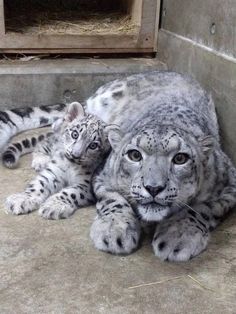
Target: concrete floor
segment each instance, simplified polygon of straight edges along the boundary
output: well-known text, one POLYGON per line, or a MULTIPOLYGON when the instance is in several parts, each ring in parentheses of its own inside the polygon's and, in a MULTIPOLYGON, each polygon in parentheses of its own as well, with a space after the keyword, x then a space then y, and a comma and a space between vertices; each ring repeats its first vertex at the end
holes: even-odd
POLYGON ((0 314, 43 313, 84 313, 118 313, 146 313, 150 314, 159 313, 163 314, 184 313, 198 314, 213 313, 236 313, 236 213, 229 217, 213 234, 208 250, 198 257, 186 263, 175 264, 161 261, 154 256, 148 238, 144 240, 141 248, 132 255, 124 257, 110 255, 95 250, 89 238, 89 229, 95 215, 94 207, 86 208, 79 211, 68 220, 56 221, 45 221, 35 213, 24 216, 18 216, 6 215, 4 211, 4 200, 11 193, 21 191, 26 183, 34 174, 30 167, 30 156, 26 156, 22 161, 18 169, 10 170, 0 167, 0 310, 0 314), (155 284, 145 285, 154 282, 155 284))

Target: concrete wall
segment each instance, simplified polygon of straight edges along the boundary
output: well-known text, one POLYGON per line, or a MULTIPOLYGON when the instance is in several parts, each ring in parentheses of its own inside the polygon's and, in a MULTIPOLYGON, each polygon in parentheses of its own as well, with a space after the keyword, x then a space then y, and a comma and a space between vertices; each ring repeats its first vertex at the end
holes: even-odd
POLYGON ((74 100, 83 101, 87 98, 99 87, 105 83, 115 79, 136 73, 157 70, 163 70, 167 67, 156 59, 138 58, 120 59, 91 59, 43 60, 27 62, 8 62, 0 64, 0 110, 28 106, 34 106, 46 104, 51 104, 61 102, 69 102, 74 100))
POLYGON ((236 26, 236 4, 235 0, 188 0, 164 0, 163 2, 162 27, 163 28, 175 33, 191 39, 198 43, 205 45, 223 53, 236 57, 236 38, 235 34, 236 26))
POLYGON ((224 148, 236 165, 236 4, 234 0, 227 0, 223 1, 217 0, 165 0, 162 2, 161 23, 161 28, 158 41, 158 58, 167 64, 168 68, 183 73, 188 73, 198 79, 205 88, 212 93, 214 100, 215 100, 224 148))

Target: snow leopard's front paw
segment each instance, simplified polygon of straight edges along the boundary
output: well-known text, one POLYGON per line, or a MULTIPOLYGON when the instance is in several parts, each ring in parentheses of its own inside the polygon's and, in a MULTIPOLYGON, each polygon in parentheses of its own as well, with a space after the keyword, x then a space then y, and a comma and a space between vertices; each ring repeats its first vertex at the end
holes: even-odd
POLYGON ((35 152, 33 155, 32 164, 31 162, 31 167, 37 172, 39 172, 46 168, 48 164, 51 160, 50 156, 48 156, 44 154, 35 152))
POLYGON ((27 214, 37 209, 38 207, 39 206, 37 202, 27 194, 25 193, 19 193, 11 195, 6 199, 5 208, 6 206, 6 212, 9 213, 17 215, 23 214, 27 214))
POLYGON ((156 229, 152 244, 155 255, 159 257, 160 259, 168 261, 187 261, 202 252, 206 247, 208 243, 209 237, 208 231, 201 226, 200 227, 195 223, 190 223, 188 217, 182 221, 175 221, 171 220, 159 224, 156 229))
POLYGON ((69 204, 66 203, 62 200, 57 195, 53 195, 43 204, 40 206, 39 211, 39 215, 44 218, 47 219, 51 219, 55 220, 59 219, 63 219, 67 218, 72 215, 75 210, 72 206, 72 205, 68 203, 69 204))
POLYGON ((138 221, 134 219, 129 219, 119 220, 119 217, 106 217, 97 217, 94 222, 91 228, 90 236, 96 248, 100 250, 115 254, 129 254, 137 248, 139 242, 140 234, 140 226, 138 221))

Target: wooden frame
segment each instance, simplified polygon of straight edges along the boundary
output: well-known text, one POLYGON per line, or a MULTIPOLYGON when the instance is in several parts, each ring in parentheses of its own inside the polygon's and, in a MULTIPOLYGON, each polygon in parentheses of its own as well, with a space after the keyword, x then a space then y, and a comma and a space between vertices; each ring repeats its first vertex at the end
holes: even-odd
POLYGON ((12 33, 8 33, 5 31, 4 8, 4 0, 0 0, 0 52, 5 53, 14 53, 18 52, 33 53, 103 53, 144 52, 152 52, 156 51, 157 34, 158 26, 160 0, 121 0, 129 6, 132 18, 138 26, 137 29, 137 33, 131 35, 127 34, 91 35, 69 35, 71 34, 53 35, 44 34, 36 35, 32 35, 12 33))

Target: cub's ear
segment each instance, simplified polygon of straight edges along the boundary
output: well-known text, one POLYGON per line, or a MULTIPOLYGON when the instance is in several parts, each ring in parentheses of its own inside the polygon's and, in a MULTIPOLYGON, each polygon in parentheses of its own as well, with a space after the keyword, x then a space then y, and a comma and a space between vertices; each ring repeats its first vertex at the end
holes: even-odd
POLYGON ((119 126, 112 124, 114 125, 110 125, 106 126, 104 130, 105 134, 107 134, 108 138, 108 139, 113 150, 116 151, 123 137, 123 133, 121 131, 119 126))
POLYGON ((79 117, 83 117, 85 114, 83 106, 78 102, 72 102, 72 103, 68 105, 68 108, 65 117, 65 121, 67 122, 71 122, 75 119, 79 117))
POLYGON ((202 148, 202 150, 205 155, 209 155, 212 151, 214 149, 215 141, 214 137, 210 136, 206 136, 206 137, 201 138, 200 137, 199 142, 202 148))
POLYGON ((64 121, 64 120, 63 118, 59 118, 55 120, 52 125, 52 130, 55 132, 60 130, 64 121))

